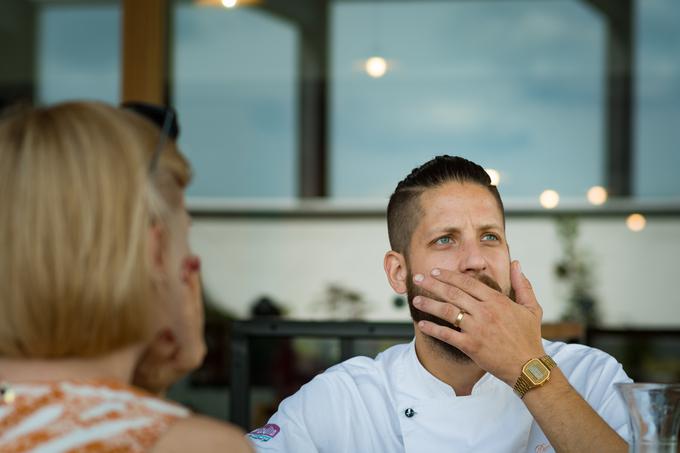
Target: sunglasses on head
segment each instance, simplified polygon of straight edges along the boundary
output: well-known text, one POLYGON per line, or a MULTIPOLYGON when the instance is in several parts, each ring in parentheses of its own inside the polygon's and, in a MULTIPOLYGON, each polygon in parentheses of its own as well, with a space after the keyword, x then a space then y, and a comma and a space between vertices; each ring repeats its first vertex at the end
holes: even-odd
POLYGON ((162 106, 141 102, 126 102, 120 105, 124 109, 129 110, 145 118, 153 123, 160 128, 161 132, 159 140, 149 165, 149 173, 152 174, 156 171, 161 153, 165 147, 168 137, 172 140, 176 140, 179 134, 179 126, 176 111, 171 107, 162 106))

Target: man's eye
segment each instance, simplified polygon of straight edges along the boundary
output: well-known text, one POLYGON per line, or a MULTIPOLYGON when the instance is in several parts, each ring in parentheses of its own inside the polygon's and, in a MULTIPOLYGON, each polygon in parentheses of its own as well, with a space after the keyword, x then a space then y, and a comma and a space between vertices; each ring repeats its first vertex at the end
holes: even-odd
POLYGON ((447 245, 451 243, 452 242, 450 237, 446 236, 447 237, 442 237, 436 240, 435 243, 439 245, 447 245))
POLYGON ((499 239, 499 237, 495 234, 489 233, 487 233, 482 236, 482 240, 485 241, 498 241, 499 239))

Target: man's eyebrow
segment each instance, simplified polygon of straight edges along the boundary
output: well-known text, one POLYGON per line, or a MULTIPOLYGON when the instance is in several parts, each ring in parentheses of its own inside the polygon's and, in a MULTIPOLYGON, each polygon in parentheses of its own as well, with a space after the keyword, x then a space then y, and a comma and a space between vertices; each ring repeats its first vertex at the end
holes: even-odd
POLYGON ((460 233, 460 228, 451 226, 446 227, 446 226, 442 227, 436 227, 428 231, 427 235, 432 236, 438 234, 453 234, 460 233))
MULTIPOLYGON (((436 227, 428 231, 428 237, 433 236, 439 234, 457 234, 461 232, 461 228, 450 226, 445 226, 441 227, 436 227)), ((487 223, 477 227, 477 230, 482 231, 494 230, 499 231, 504 231, 500 224, 494 223, 487 223)))
POLYGON ((493 223, 487 223, 489 224, 485 224, 478 227, 478 230, 497 230, 501 231, 503 230, 499 224, 493 223))

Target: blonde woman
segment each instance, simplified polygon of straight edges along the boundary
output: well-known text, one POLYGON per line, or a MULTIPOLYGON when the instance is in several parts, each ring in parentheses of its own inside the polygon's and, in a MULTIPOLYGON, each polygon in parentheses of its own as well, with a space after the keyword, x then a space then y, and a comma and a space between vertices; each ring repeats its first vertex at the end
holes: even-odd
POLYGON ((157 392, 200 363, 205 353, 197 258, 191 254, 188 243, 189 218, 184 207, 183 191, 190 180, 190 166, 167 136, 172 120, 169 112, 163 120, 163 130, 141 114, 99 103, 79 102, 13 112, 0 119, 0 450, 4 453, 29 451, 42 452, 247 452, 252 450, 240 431, 227 424, 193 415, 186 409, 139 389, 133 382, 157 392))

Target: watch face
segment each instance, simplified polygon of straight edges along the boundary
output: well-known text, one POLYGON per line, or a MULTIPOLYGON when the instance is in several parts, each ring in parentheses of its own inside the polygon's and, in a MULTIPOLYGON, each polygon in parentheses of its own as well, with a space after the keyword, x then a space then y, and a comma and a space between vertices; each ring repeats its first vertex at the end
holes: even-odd
POLYGON ((539 385, 543 383, 549 376, 549 371, 545 365, 541 361, 537 359, 533 359, 525 365, 524 370, 524 374, 531 380, 534 385, 539 385))

